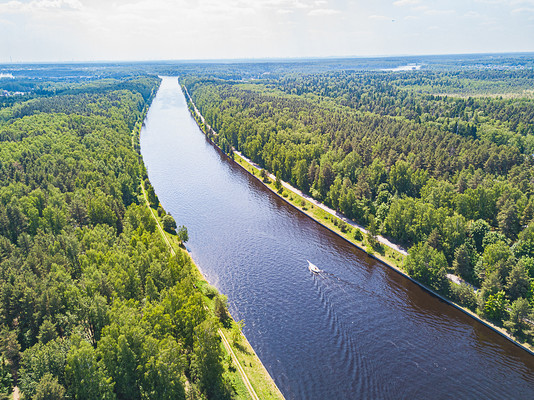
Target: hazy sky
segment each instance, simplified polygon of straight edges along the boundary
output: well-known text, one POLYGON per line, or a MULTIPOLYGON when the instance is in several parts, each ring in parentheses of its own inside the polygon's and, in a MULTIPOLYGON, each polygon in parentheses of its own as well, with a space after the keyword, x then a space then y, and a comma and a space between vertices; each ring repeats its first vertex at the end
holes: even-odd
POLYGON ((371 0, 367 1, 329 0, 48 0, 0 0, 0 62, 56 61, 197 59, 328 56, 349 56, 534 51, 534 0, 371 0))

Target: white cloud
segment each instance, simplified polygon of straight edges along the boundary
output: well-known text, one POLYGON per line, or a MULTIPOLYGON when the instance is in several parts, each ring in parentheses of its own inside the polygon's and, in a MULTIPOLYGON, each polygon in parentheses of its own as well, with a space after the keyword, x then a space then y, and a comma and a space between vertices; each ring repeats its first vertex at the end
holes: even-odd
POLYGON ((499 5, 513 7, 519 5, 530 5, 534 6, 534 0, 475 0, 475 3, 477 3, 495 5, 499 5))
POLYGON ((455 10, 442 10, 434 9, 430 9, 423 12, 427 15, 435 16, 446 15, 454 14, 455 12, 455 10))
POLYGON ((479 18, 483 16, 479 13, 474 11, 469 11, 463 15, 463 17, 468 18, 479 18))
POLYGON ((2 4, 0 4, 0 14, 20 11, 23 5, 24 4, 19 1, 9 1, 9 2, 2 4))
POLYGON ((37 0, 29 3, 31 7, 34 7, 38 9, 78 9, 78 10, 82 8, 82 3, 77 0, 37 0))
POLYGON ((253 4, 258 7, 263 8, 273 8, 277 9, 281 8, 286 9, 307 9, 311 8, 316 5, 316 2, 311 0, 257 0, 248 3, 253 4))
POLYGON ((83 6, 81 2, 77 0, 35 0, 28 3, 14 0, 1 4, 0 5, 0 13, 26 13, 37 12, 47 10, 80 10, 83 6))
POLYGON ((507 4, 511 1, 509 0, 475 0, 476 3, 489 4, 507 4))
POLYGON ((392 5, 400 7, 405 6, 413 6, 419 4, 420 4, 420 0, 398 0, 392 3, 394 4, 392 5))
POLYGON ((419 5, 421 6, 417 6, 412 9, 415 11, 423 12, 429 9, 429 7, 425 5, 419 5))
POLYGON ((308 15, 311 16, 325 16, 341 14, 339 10, 331 9, 318 8, 320 9, 314 9, 308 12, 308 15))
POLYGON ((534 13, 534 8, 530 7, 524 7, 520 8, 514 9, 510 12, 513 14, 527 14, 534 13))
POLYGON ((335 55, 344 54, 359 55, 437 52, 464 52, 495 49, 495 51, 534 50, 534 32, 529 19, 534 16, 534 0, 424 0, 395 0, 376 2, 366 2, 355 0, 0 0, 0 62, 11 56, 19 60, 47 60, 211 58, 335 55), (502 31, 491 35, 494 26, 502 26, 502 31), (355 31, 355 27, 367 31, 365 35, 355 31), (392 20, 401 21, 392 25, 392 20))
POLYGON ((392 18, 382 15, 371 15, 367 18, 371 20, 384 21, 392 20, 392 18))

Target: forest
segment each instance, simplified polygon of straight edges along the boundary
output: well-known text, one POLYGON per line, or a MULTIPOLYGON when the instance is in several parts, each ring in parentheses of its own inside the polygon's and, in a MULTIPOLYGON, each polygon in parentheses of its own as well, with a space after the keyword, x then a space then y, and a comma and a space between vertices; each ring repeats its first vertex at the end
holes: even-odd
MULTIPOLYGON (((6 399, 16 384, 25 399, 223 399, 232 397, 232 388, 224 376, 223 354, 217 330, 220 323, 207 308, 203 296, 195 286, 194 266, 186 252, 169 253, 144 200, 140 186, 143 181, 154 207, 158 203, 140 156, 136 135, 159 84, 157 76, 140 75, 117 78, 17 83, 30 88, 26 95, 4 99, 0 112, 0 261, 0 396, 6 399)), ((171 217, 162 219, 169 230, 176 227, 171 217)))
MULTIPOLYGON (((215 74, 186 74, 180 81, 206 120, 205 131, 226 153, 236 149, 267 170, 370 230, 373 236, 379 234, 410 249, 402 267, 411 276, 447 297, 507 330, 521 340, 533 343, 534 273, 534 99, 532 95, 534 76, 531 69, 520 68, 471 69, 429 68, 415 71, 351 70, 320 72, 291 72, 254 79, 233 79, 215 74), (457 285, 447 279, 447 274, 455 274, 464 281, 457 285)), ((370 240, 372 246, 380 247, 376 241, 370 240)))
POLYGON ((14 79, 0 79, 0 127, 0 399, 17 386, 25 399, 225 399, 234 397, 234 390, 226 375, 227 365, 217 332, 220 316, 227 317, 223 299, 214 294, 219 310, 214 317, 197 285, 196 269, 184 251, 171 256, 144 201, 142 187, 168 230, 175 230, 175 221, 160 208, 139 153, 138 132, 160 82, 154 73, 178 75, 212 130, 203 129, 228 154, 235 148, 269 171, 369 229, 371 235, 365 239, 376 253, 382 250, 372 235, 382 235, 410 249, 402 267, 410 276, 531 344, 534 340, 534 108, 532 58, 501 55, 495 68, 486 67, 489 57, 474 57, 459 68, 454 57, 391 59, 263 62, 210 64, 60 65, 13 70, 14 79), (389 70, 401 62, 426 64, 421 70, 398 72, 389 70), (455 274, 465 281, 460 286, 447 279, 447 274, 455 274))

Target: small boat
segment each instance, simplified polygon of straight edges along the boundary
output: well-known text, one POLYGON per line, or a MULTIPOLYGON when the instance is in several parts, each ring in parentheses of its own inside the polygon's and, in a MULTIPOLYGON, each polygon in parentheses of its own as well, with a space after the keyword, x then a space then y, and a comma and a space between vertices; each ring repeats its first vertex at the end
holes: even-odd
POLYGON ((308 267, 311 272, 317 274, 321 272, 321 270, 315 265, 308 260, 307 259, 308 265, 309 263, 308 267))

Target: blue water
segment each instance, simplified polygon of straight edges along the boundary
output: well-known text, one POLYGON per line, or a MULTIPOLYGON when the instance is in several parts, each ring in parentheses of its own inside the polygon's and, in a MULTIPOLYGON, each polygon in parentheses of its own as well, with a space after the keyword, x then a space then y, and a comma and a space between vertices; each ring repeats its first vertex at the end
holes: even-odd
POLYGON ((245 321, 244 332, 284 395, 289 399, 332 399, 495 398, 534 399, 534 357, 486 327, 431 295, 387 267, 370 258, 279 199, 239 167, 222 155, 207 141, 190 116, 176 78, 164 78, 141 132, 141 149, 150 179, 164 208, 174 216, 178 224, 188 226, 190 239, 187 246, 194 260, 208 281, 229 297, 229 309, 235 319, 245 321), (308 271, 307 258, 325 272, 315 276, 308 271))

